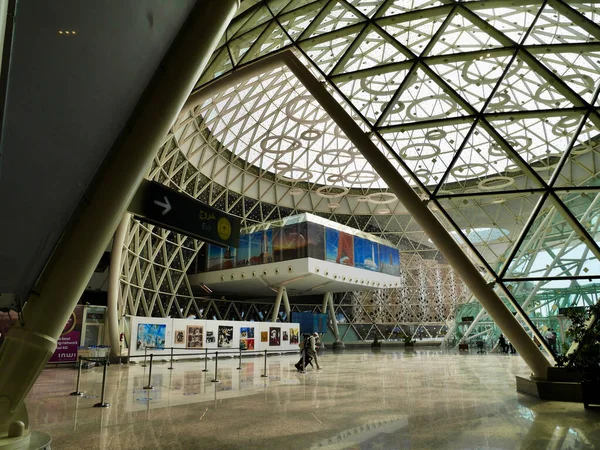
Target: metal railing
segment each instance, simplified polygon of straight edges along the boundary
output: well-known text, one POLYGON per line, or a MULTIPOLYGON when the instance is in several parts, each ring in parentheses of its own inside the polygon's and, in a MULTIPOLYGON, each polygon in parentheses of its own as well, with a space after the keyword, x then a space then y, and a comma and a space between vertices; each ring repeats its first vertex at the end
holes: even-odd
POLYGON ((83 357, 79 356, 78 361, 78 370, 77 379, 76 390, 69 395, 76 396, 83 396, 85 392, 80 390, 81 374, 82 367, 83 361, 95 363, 99 363, 103 365, 103 372, 101 393, 101 397, 100 402, 93 405, 95 407, 99 407, 106 408, 111 405, 105 401, 106 383, 107 368, 110 362, 108 357, 102 358, 87 357, 83 357))
MULTIPOLYGON (((210 351, 204 348, 204 352, 192 352, 196 349, 187 349, 179 348, 176 350, 183 350, 183 353, 175 354, 173 347, 157 350, 170 350, 169 371, 174 369, 173 363, 175 357, 182 356, 204 356, 204 368, 201 372, 208 372, 208 358, 214 356, 214 376, 210 381, 214 383, 219 383, 218 374, 218 368, 219 356, 237 356, 238 362, 238 366, 236 370, 242 370, 242 358, 244 355, 253 356, 263 355, 264 360, 263 371, 260 377, 268 378, 267 367, 267 357, 271 354, 281 354, 282 350, 274 350, 270 352, 267 350, 262 351, 256 350, 242 350, 242 349, 230 351, 218 350, 210 351)), ((76 390, 69 395, 82 396, 85 392, 80 390, 81 372, 84 361, 101 364, 103 366, 102 387, 100 402, 93 406, 106 408, 111 405, 105 401, 107 368, 110 362, 108 357, 104 358, 84 357, 78 357, 78 369, 76 386, 76 390)), ((129 359, 140 358, 145 358, 141 367, 149 367, 148 372, 148 380, 143 389, 150 390, 154 389, 152 382, 152 372, 154 361, 154 357, 159 356, 152 353, 148 354, 146 350, 154 350, 158 349, 149 347, 144 349, 144 355, 138 355, 130 356, 129 359)))

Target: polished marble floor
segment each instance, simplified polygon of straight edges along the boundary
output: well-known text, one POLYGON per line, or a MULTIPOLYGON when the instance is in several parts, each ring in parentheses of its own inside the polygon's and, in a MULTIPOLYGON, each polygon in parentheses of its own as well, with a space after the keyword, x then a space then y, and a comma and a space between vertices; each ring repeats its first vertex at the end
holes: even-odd
POLYGON ((515 374, 527 374, 527 367, 519 356, 491 354, 464 354, 432 348, 409 350, 385 350, 376 354, 366 351, 346 351, 342 354, 326 353, 319 359, 324 370, 298 374, 293 367, 298 355, 280 355, 267 358, 267 378, 263 377, 263 358, 245 358, 239 371, 237 359, 219 360, 218 383, 214 383, 213 361, 209 363, 210 372, 202 373, 203 361, 178 362, 171 371, 165 363, 153 365, 151 390, 143 390, 148 381, 148 369, 137 365, 110 365, 105 399, 111 408, 94 408, 101 390, 102 368, 83 370, 81 381, 84 397, 68 396, 75 388, 76 370, 63 368, 51 368, 44 371, 28 397, 27 404, 32 428, 53 435, 53 449, 304 449, 585 449, 600 448, 600 412, 584 410, 582 404, 541 401, 515 392, 515 374))

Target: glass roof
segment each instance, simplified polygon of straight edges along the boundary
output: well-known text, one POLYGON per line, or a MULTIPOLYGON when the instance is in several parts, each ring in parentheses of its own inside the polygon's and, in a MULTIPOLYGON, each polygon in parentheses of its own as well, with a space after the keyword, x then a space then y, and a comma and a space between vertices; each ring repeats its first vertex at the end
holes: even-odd
MULTIPOLYGON (((217 52, 199 84, 287 47, 304 60, 352 112, 357 121, 368 131, 373 133, 389 155, 400 157, 414 184, 426 186, 430 193, 541 189, 559 174, 559 159, 574 147, 578 148, 566 162, 569 166, 574 156, 595 151, 600 125, 598 87, 600 76, 600 30, 593 20, 599 15, 594 3, 576 4, 550 3, 543 7, 535 2, 488 4, 484 2, 452 3, 413 1, 278 1, 262 2, 235 19, 222 46, 217 52), (586 44, 585 51, 574 43, 586 44)), ((303 86, 284 66, 242 82, 200 105, 199 112, 213 136, 239 160, 271 173, 285 182, 308 182, 312 188, 327 187, 382 189, 387 187, 303 86)), ((583 171, 572 171, 569 175, 588 177, 583 171)))
MULTIPOLYGON (((600 154, 600 2, 559 1, 480 1, 464 2, 420 0, 264 0, 236 18, 198 84, 198 88, 223 75, 287 49, 294 52, 420 193, 439 219, 480 268, 505 283, 501 294, 508 302, 524 288, 511 293, 515 280, 538 283, 528 298, 538 290, 568 282, 571 288, 600 278, 600 154)), ((198 106, 195 113, 237 166, 291 187, 288 193, 333 194, 335 206, 346 201, 394 202, 385 184, 302 85, 283 67, 272 69, 236 85, 198 106)), ((410 240, 415 229, 399 227, 400 242, 410 240)), ((391 216, 389 224, 401 217, 394 206, 377 213, 391 216)), ((522 306, 533 315, 529 300, 522 306)))
MULTIPOLYGON (((600 3, 596 1, 510 0, 458 2, 447 0, 257 0, 233 20, 195 90, 284 51, 291 51, 328 90, 416 190, 436 216, 514 311, 519 307, 535 321, 540 310, 536 292, 553 291, 553 311, 574 304, 574 297, 558 292, 557 287, 580 291, 588 304, 597 300, 600 289, 590 295, 600 278, 600 97, 600 3)), ((203 102, 181 118, 156 159, 149 176, 243 219, 249 226, 308 212, 386 238, 402 251, 408 278, 415 264, 439 269, 441 257, 418 224, 343 133, 286 67, 271 65, 203 102)), ((194 298, 185 273, 201 245, 178 236, 171 242, 136 227, 131 228, 140 238, 131 240, 132 267, 124 266, 133 287, 127 301, 153 311, 169 312, 180 298, 194 298), (143 259, 153 254, 153 273, 143 259)), ((424 297, 437 305, 456 301, 433 289, 424 297)), ((403 295, 418 295, 422 279, 415 278, 403 295)))

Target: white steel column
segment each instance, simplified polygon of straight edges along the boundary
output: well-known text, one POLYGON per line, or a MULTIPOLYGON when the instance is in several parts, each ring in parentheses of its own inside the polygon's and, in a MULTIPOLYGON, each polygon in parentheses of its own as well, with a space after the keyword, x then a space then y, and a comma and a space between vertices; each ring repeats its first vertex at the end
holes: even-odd
POLYGON ((274 305, 271 318, 271 322, 275 322, 277 321, 280 308, 283 295, 285 291, 285 287, 281 286, 279 288, 278 286, 277 294, 274 305))
POLYGON ((107 322, 110 340, 111 350, 111 355, 116 356, 120 355, 119 310, 120 286, 120 276, 122 269, 122 256, 124 244, 127 234, 128 226, 130 222, 130 213, 125 213, 115 233, 111 250, 111 259, 109 269, 109 276, 107 308, 107 322))
POLYGON ((205 67, 227 27, 239 7, 239 0, 205 0, 196 4, 147 88, 131 117, 121 139, 116 144, 88 190, 86 196, 48 263, 32 295, 23 309, 22 321, 11 329, 0 351, 0 447, 20 448, 26 446, 29 438, 28 420, 23 401, 50 357, 56 348, 59 335, 83 292, 97 263, 108 244, 152 161, 205 67), (22 444, 6 437, 9 429, 20 428, 12 424, 18 421, 25 422, 24 432, 19 434, 22 444))
POLYGON ((333 297, 332 293, 328 293, 328 297, 329 313, 331 320, 335 338, 336 342, 337 342, 341 341, 336 317, 334 309, 333 301, 333 297))
POLYGON ((286 288, 284 286, 283 289, 283 293, 282 298, 286 315, 287 321, 287 322, 291 322, 291 309, 289 300, 286 288))

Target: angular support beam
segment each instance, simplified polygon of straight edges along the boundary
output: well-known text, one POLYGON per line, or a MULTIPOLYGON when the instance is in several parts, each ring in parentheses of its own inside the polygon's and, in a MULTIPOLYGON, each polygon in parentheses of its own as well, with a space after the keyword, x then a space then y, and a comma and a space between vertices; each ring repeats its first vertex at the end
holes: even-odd
POLYGON ((415 191, 371 140, 370 136, 361 129, 343 107, 339 105, 327 90, 291 52, 287 52, 284 57, 288 67, 316 100, 331 117, 395 194, 455 270, 503 332, 514 345, 533 372, 534 378, 547 379, 547 369, 551 364, 495 292, 492 283, 488 283, 471 261, 415 191))
MULTIPOLYGON (((0 351, 0 449, 6 443, 9 427, 16 420, 23 420, 24 399, 56 348, 58 338, 86 286, 93 271, 160 147, 209 60, 220 39, 239 7, 239 0, 208 0, 197 2, 131 116, 127 127, 96 176, 79 208, 47 265, 32 295, 23 309, 22 321, 11 329, 0 351)), ((25 422, 27 435, 22 437, 24 441, 29 438, 29 425, 25 422)), ((20 448, 12 442, 10 448, 20 448)))

